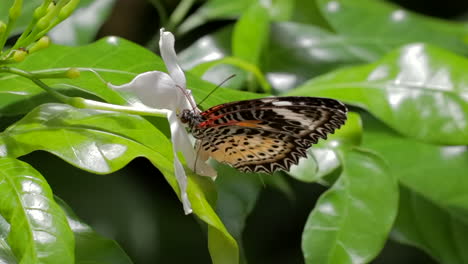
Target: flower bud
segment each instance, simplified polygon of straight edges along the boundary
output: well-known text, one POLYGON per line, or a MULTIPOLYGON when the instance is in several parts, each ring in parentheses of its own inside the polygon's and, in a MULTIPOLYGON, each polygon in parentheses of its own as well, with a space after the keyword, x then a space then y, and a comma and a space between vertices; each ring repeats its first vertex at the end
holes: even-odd
POLYGON ((29 53, 32 53, 46 48, 50 46, 50 38, 46 36, 43 36, 35 43, 29 48, 29 53))
POLYGON ((39 19, 36 25, 36 28, 40 31, 44 30, 49 27, 50 24, 53 19, 55 18, 55 14, 54 10, 55 6, 54 2, 51 2, 47 8, 47 10, 45 14, 39 19))
POLYGON ((20 16, 23 2, 22 0, 15 0, 9 11, 9 19, 13 21, 17 19, 20 16))
POLYGON ((60 21, 65 19, 69 16, 71 15, 71 14, 75 9, 78 4, 79 4, 80 0, 70 0, 60 11, 58 15, 58 17, 60 21))
POLYGON ((15 62, 20 62, 24 60, 27 54, 28 53, 24 50, 19 49, 14 52, 12 57, 15 62))
POLYGON ((5 33, 6 29, 7 29, 7 25, 2 21, 0 21, 0 36, 5 33))
POLYGON ((65 74, 65 76, 71 79, 74 79, 79 77, 80 76, 80 72, 79 69, 75 68, 70 68, 70 70, 69 68, 65 74))
POLYGON ((34 10, 33 16, 35 20, 39 20, 41 17, 45 15, 50 5, 50 0, 44 0, 43 4, 42 4, 34 10))

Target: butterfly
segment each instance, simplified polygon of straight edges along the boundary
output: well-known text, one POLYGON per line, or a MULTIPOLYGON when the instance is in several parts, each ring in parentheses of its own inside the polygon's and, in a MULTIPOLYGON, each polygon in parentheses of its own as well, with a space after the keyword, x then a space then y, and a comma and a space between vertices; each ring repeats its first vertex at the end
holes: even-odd
POLYGON ((209 156, 219 162, 227 164, 243 172, 255 172, 272 173, 279 170, 288 171, 292 165, 297 164, 300 158, 307 156, 307 149, 321 138, 326 139, 328 134, 333 132, 346 122, 347 114, 347 109, 344 104, 336 100, 327 98, 289 96, 287 97, 275 97, 231 102, 212 107, 205 111, 201 111, 197 108, 183 110, 179 116, 181 122, 187 124, 189 130, 197 140, 196 148, 200 155, 205 157, 209 156))

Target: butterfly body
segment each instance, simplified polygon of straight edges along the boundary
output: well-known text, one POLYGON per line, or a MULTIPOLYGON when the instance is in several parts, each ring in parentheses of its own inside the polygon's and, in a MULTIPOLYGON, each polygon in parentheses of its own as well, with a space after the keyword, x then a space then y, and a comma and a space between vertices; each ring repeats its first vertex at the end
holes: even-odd
POLYGON ((222 163, 226 163, 244 172, 258 172, 271 173, 278 170, 288 171, 291 166, 298 163, 301 157, 306 157, 306 150, 320 138, 326 139, 328 133, 332 133, 345 122, 347 110, 345 105, 334 99, 307 97, 272 97, 266 98, 233 102, 219 105, 202 112, 197 109, 191 110, 187 109, 182 112, 180 116, 181 121, 188 124, 189 129, 197 140, 197 148, 201 155, 207 155, 222 163))

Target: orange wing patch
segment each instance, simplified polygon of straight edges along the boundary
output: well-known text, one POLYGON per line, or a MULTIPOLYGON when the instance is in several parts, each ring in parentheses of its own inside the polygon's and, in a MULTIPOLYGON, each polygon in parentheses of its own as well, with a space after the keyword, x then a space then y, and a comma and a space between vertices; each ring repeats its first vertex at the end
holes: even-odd
MULTIPOLYGON (((299 157, 305 157, 305 151, 298 153, 297 148, 293 143, 282 141, 277 139, 259 136, 233 135, 227 139, 221 144, 215 145, 210 145, 210 142, 206 142, 200 141, 197 147, 199 150, 199 154, 203 157, 209 156, 219 162, 228 164, 244 172, 256 171, 261 172, 268 172, 275 168, 283 170, 287 170, 292 163, 296 164, 299 157)), ((246 123, 250 125, 250 122, 244 122, 246 123)))

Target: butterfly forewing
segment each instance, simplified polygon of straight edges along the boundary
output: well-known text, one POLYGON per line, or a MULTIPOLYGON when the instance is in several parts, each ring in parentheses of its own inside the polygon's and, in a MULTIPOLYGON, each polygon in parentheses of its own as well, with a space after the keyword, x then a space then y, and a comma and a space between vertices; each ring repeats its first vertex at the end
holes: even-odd
POLYGON ((261 172, 270 173, 277 170, 289 170, 290 166, 298 163, 300 157, 306 157, 306 150, 320 138, 326 139, 328 133, 332 133, 345 122, 347 109, 341 102, 332 99, 307 97, 274 97, 268 98, 234 102, 216 106, 201 113, 205 120, 192 129, 200 140, 198 147, 200 152, 204 155, 208 155, 220 162, 226 163, 244 172, 261 172))

